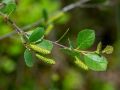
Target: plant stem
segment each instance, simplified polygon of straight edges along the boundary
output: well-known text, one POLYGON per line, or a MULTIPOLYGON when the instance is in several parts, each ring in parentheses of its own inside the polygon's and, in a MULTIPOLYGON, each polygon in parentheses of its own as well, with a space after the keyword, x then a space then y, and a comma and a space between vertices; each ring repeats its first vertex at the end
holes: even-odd
MULTIPOLYGON (((79 0, 79 1, 66 6, 60 11, 63 12, 67 12, 77 7, 83 7, 85 5, 82 5, 90 0, 79 0)), ((32 24, 26 26, 21 29, 25 31, 26 31, 32 28, 40 25, 40 22, 41 24, 44 20, 45 19, 41 19, 36 22, 32 24)), ((7 34, 0 37, 0 41, 1 40, 5 38, 9 37, 17 33, 13 31, 13 32, 7 34)), ((1 12, 0 14, 1 16, 1 12)), ((1 3, 1 5, 2 5, 2 4, 1 3)))
POLYGON ((67 30, 56 42, 60 42, 65 36, 68 32, 69 31, 69 27, 67 30))
POLYGON ((27 39, 27 35, 26 34, 22 29, 18 27, 16 23, 10 19, 7 15, 2 13, 1 11, 0 14, 7 22, 9 22, 16 31, 21 37, 25 39, 24 43, 25 43, 27 39))
POLYGON ((65 48, 69 49, 69 48, 56 42, 50 41, 51 42, 54 44, 63 48, 65 48))

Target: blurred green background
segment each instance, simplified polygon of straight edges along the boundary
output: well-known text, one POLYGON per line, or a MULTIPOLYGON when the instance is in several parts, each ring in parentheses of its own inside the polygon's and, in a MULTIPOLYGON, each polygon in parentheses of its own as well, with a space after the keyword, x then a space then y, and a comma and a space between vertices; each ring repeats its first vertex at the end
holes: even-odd
MULTIPOLYGON (((77 33, 81 30, 87 28, 94 29, 96 33, 96 40, 93 46, 90 50, 95 50, 96 46, 99 41, 102 41, 103 47, 103 49, 106 45, 110 45, 114 46, 114 50, 113 54, 105 56, 108 58, 109 65, 108 66, 108 70, 104 72, 85 71, 75 65, 71 62, 71 58, 66 55, 59 50, 59 47, 55 46, 53 51, 52 54, 53 56, 56 60, 57 64, 53 65, 53 66, 45 64, 40 61, 37 62, 32 68, 28 68, 25 64, 24 60, 23 55, 25 49, 21 42, 20 38, 18 35, 14 35, 10 37, 0 40, 0 90, 120 90, 120 78, 119 80, 120 72, 120 54, 120 43, 119 45, 120 39, 120 1, 118 0, 90 0, 86 6, 76 8, 68 12, 62 17, 53 24, 55 24, 53 29, 46 38, 54 41, 60 38, 69 27, 70 31, 68 33, 60 43, 67 46, 68 44, 67 42, 69 37, 74 43, 76 42, 75 38, 77 37, 77 33)), ((77 1, 78 0, 16 0, 16 4, 17 4, 16 10, 10 17, 21 27, 28 25, 37 21, 43 18, 43 14, 42 13, 44 9, 48 11, 48 15, 52 16, 53 15, 67 5, 68 5, 77 1)), ((13 31, 13 29, 10 25, 6 25, 6 24, 2 18, 1 16, 0 19, 0 37, 13 31)))

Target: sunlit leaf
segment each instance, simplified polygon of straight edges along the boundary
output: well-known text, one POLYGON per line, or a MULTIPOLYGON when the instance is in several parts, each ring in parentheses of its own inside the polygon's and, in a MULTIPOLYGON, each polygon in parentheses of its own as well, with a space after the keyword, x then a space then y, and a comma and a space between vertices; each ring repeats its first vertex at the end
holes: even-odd
POLYGON ((33 29, 33 33, 30 35, 29 39, 29 42, 34 42, 42 38, 44 34, 44 28, 40 27, 36 28, 34 31, 33 29))
POLYGON ((87 66, 91 69, 95 71, 105 71, 107 69, 107 65, 108 63, 105 57, 101 56, 97 55, 99 54, 91 53, 87 53, 89 54, 85 54, 84 57, 85 62, 87 66))
POLYGON ((80 31, 78 35, 77 40, 78 48, 82 49, 86 49, 90 47, 94 42, 95 38, 95 34, 94 30, 89 29, 85 29, 85 30, 80 31))

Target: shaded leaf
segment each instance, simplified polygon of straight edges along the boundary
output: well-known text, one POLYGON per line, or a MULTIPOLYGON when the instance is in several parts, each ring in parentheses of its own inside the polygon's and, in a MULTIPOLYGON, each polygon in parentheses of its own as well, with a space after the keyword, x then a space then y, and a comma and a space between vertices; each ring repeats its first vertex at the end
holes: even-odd
POLYGON ((28 67, 32 67, 34 63, 33 59, 32 54, 27 48, 24 53, 24 56, 25 62, 28 67))

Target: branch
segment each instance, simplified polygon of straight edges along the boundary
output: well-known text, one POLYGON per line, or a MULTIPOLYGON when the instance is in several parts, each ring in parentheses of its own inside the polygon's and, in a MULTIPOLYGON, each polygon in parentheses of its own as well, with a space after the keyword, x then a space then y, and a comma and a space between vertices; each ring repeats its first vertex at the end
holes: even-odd
MULTIPOLYGON (((81 5, 85 3, 90 0, 80 0, 77 2, 64 7, 61 11, 63 12, 67 12, 77 7, 83 6, 81 5)), ((41 19, 36 22, 32 24, 26 26, 21 29, 24 31, 26 31, 34 27, 36 27, 40 25, 43 21, 43 19, 41 19)), ((14 31, 13 31, 9 33, 0 37, 0 40, 5 39, 5 38, 13 36, 13 35, 17 33, 14 31)))
POLYGON ((0 11, 0 15, 8 22, 12 25, 18 34, 23 33, 21 29, 17 26, 15 22, 14 22, 7 16, 1 12, 0 11))
POLYGON ((91 0, 79 0, 78 2, 71 4, 67 6, 62 9, 63 12, 67 12, 77 7, 79 7, 83 5, 85 3, 91 0))
POLYGON ((16 33, 17 33, 23 38, 25 39, 21 41, 23 41, 23 43, 26 43, 27 39, 27 35, 26 34, 22 29, 18 27, 16 23, 13 21, 6 15, 1 12, 0 11, 0 15, 8 22, 9 22, 16 31, 16 33))
MULTIPOLYGON (((105 3, 101 5, 102 4, 91 4, 93 5, 89 4, 85 5, 83 4, 85 3, 90 0, 80 0, 77 2, 64 7, 61 11, 63 12, 67 12, 73 9, 78 7, 83 8, 94 8, 98 7, 99 9, 99 7, 108 6, 114 6, 115 4, 116 3, 110 2, 110 1, 105 3)), ((26 31, 32 28, 39 26, 44 20, 45 19, 41 19, 29 25, 22 27, 22 30, 25 31, 26 31)), ((2 36, 0 36, 0 40, 2 40, 9 37, 13 36, 13 35, 17 33, 14 31, 11 32, 2 36)), ((0 8, 4 6, 3 3, 0 3, 0 8)))

